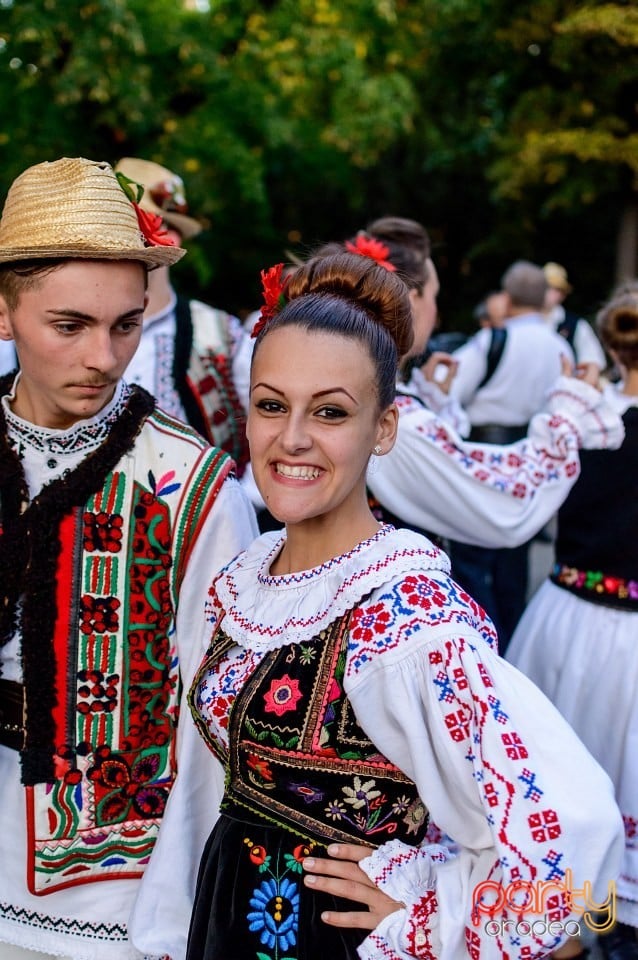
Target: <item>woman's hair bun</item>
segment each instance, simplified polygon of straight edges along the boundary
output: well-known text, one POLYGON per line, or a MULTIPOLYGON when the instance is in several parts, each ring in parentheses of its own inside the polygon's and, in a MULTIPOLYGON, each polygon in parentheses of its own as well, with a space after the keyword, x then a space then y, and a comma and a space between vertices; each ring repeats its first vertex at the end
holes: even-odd
POLYGON ((362 310, 386 329, 395 343, 399 357, 404 356, 412 346, 413 338, 412 311, 408 288, 400 277, 368 257, 344 251, 336 245, 330 244, 324 247, 290 275, 286 294, 289 301, 308 295, 329 295, 345 301, 362 310))
POLYGON ((597 316, 597 324, 601 339, 606 348, 620 353, 629 350, 634 351, 638 350, 638 289, 634 292, 624 293, 611 299, 600 311, 597 316))

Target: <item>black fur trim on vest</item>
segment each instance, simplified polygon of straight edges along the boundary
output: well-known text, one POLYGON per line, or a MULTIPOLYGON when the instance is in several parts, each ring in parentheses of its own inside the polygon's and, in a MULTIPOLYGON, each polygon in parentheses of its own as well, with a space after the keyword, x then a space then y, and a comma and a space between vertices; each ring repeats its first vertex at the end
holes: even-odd
MULTIPOLYGON (((2 522, 0 541, 0 583, 2 587, 2 607, 0 611, 0 646, 12 638, 19 616, 22 641, 22 661, 27 709, 27 728, 26 747, 22 755, 22 780, 27 785, 53 780, 54 726, 52 712, 57 700, 53 683, 55 672, 53 637, 56 618, 56 573, 60 547, 58 532, 61 520, 75 509, 83 507, 90 497, 101 489, 107 476, 133 446, 143 424, 156 405, 154 399, 143 388, 133 387, 125 407, 113 426, 107 439, 69 474, 46 485, 29 504, 27 486, 19 459, 8 443, 5 416, 0 404, 0 515, 2 522)), ((13 377, 0 378, 0 396, 10 393, 13 377)))

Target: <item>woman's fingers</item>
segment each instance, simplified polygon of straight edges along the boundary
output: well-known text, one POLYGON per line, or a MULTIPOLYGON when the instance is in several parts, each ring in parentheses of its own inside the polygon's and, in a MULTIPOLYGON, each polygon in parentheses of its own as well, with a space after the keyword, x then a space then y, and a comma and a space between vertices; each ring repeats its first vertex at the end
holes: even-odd
POLYGON ((358 862, 371 853, 368 848, 350 844, 339 844, 328 847, 331 857, 327 858, 308 857, 304 859, 303 866, 306 873, 304 883, 311 888, 365 906, 368 910, 336 911, 327 911, 322 914, 322 919, 330 925, 370 930, 375 928, 382 919, 402 906, 380 890, 358 866, 358 862))

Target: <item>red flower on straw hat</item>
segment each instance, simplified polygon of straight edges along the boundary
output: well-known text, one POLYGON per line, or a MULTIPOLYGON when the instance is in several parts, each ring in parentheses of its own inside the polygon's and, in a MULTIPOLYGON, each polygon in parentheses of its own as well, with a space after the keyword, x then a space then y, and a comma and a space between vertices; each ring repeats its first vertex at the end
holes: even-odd
POLYGON ((146 246, 156 246, 160 245, 169 246, 174 246, 176 245, 174 240, 163 227, 163 221, 161 216, 142 210, 140 206, 134 202, 133 204, 137 217, 140 230, 144 238, 146 246))
POLYGON ((375 261, 378 265, 391 272, 395 272, 397 267, 388 260, 390 253, 389 248, 379 240, 369 237, 362 233, 358 234, 354 243, 346 241, 345 246, 348 251, 357 254, 367 257, 375 261))
POLYGON ((159 215, 142 210, 139 205, 144 193, 143 185, 128 177, 120 171, 116 171, 115 175, 121 188, 131 203, 137 216, 138 224, 146 246, 176 246, 175 241, 162 226, 163 220, 159 215))
POLYGON ((258 319, 255 324, 251 333, 251 337, 256 338, 268 321, 279 312, 286 303, 285 291, 290 277, 282 275, 284 264, 280 263, 260 272, 262 286, 263 298, 264 302, 258 319))

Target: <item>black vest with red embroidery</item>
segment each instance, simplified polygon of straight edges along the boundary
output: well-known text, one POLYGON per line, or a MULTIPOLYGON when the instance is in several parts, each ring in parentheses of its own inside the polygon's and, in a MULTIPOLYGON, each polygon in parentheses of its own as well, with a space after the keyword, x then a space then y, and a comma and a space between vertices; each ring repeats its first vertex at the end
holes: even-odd
POLYGON ((221 811, 245 820, 250 814, 320 844, 338 841, 377 846, 393 838, 414 845, 421 843, 429 818, 414 783, 380 753, 358 723, 343 687, 350 614, 344 615, 310 642, 290 644, 267 653, 238 695, 230 713, 228 752, 212 737, 194 704, 201 676, 234 645, 220 628, 188 696, 194 716, 206 742, 226 766, 227 780, 221 811))

